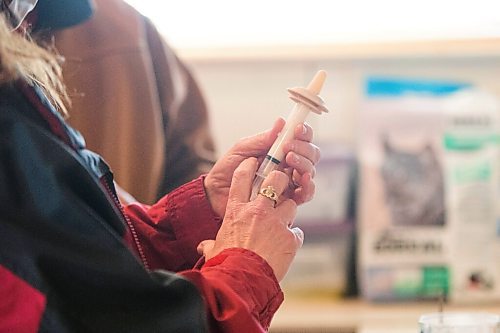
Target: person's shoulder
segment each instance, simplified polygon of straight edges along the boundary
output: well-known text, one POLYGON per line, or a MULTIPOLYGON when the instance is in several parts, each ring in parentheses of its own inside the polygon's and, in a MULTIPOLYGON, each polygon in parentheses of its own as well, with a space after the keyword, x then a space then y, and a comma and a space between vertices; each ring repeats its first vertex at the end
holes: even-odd
POLYGON ((34 129, 39 127, 43 128, 45 124, 41 117, 24 95, 22 93, 14 84, 5 84, 0 86, 0 122, 1 126, 0 135, 3 136, 12 135, 14 128, 30 128, 34 129))
MULTIPOLYGON (((22 109, 25 109, 27 106, 24 99, 21 96, 19 92, 12 84, 5 84, 0 86, 0 120, 4 126, 8 123, 13 123, 18 122, 22 120, 22 109)), ((1 131, 0 130, 0 134, 7 134, 7 128, 3 127, 1 131)))

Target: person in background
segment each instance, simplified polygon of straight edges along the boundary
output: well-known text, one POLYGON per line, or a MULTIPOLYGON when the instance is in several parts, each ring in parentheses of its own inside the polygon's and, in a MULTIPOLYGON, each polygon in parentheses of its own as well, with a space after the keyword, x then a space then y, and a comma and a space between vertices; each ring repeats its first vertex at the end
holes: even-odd
MULTIPOLYGON (((250 202, 251 185, 259 160, 263 158, 285 123, 279 118, 270 130, 241 140, 222 157, 207 174, 179 187, 151 206, 135 202, 124 206, 118 201, 110 169, 100 156, 86 148, 82 136, 67 124, 67 95, 60 79, 61 70, 56 55, 35 44, 28 35, 29 27, 24 19, 36 4, 37 0, 0 0, 0 332, 264 332, 284 298, 279 285, 303 240, 303 232, 292 226, 297 206, 312 199, 315 188, 313 177, 320 150, 311 143, 313 132, 307 124, 301 124, 295 130, 295 138, 285 146, 286 156, 282 171, 274 171, 265 180, 260 195, 250 202)), ((69 23, 81 20, 83 11, 60 0, 52 13, 69 23)), ((34 9, 31 24, 41 18, 34 9)))
POLYGON ((61 1, 84 10, 89 7, 86 1, 64 0, 40 0, 39 17, 35 30, 53 33, 57 51, 66 59, 63 69, 65 83, 72 100, 70 124, 80 131, 86 138, 88 147, 103 156, 111 166, 118 184, 139 201, 150 203, 182 184, 210 170, 215 161, 215 147, 209 128, 207 108, 201 92, 190 71, 164 40, 151 22, 122 0, 94 0, 93 15, 86 21, 70 28, 51 14, 61 1))

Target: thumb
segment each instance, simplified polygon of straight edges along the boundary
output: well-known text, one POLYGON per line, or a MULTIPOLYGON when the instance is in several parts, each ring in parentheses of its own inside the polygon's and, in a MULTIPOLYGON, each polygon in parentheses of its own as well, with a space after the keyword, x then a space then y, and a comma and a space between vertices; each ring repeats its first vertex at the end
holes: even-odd
POLYGON ((273 126, 269 132, 271 143, 273 143, 276 138, 283 129, 285 126, 286 122, 284 118, 279 117, 274 123, 273 126))
POLYGON ((272 128, 268 130, 252 136, 246 138, 237 143, 230 152, 230 153, 248 157, 256 157, 265 153, 272 145, 285 125, 285 120, 282 118, 278 118, 274 123, 272 128))
POLYGON ((198 244, 197 249, 198 254, 203 255, 208 259, 210 256, 209 254, 211 253, 215 245, 215 240, 204 240, 198 244))
POLYGON ((256 136, 258 138, 257 142, 261 145, 263 145, 266 150, 272 145, 284 127, 286 123, 284 119, 280 117, 274 123, 272 128, 256 136))

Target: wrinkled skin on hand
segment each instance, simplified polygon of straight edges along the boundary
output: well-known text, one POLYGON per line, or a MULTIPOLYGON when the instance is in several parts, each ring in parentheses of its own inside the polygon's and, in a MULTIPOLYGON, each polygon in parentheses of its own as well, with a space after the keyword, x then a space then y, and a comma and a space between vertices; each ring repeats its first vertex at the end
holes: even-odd
MULTIPOLYGON (((268 151, 285 125, 285 121, 280 118, 275 123, 272 129, 267 131, 241 140, 235 145, 218 161, 207 175, 204 184, 208 198, 215 212, 220 216, 224 216, 233 173, 242 161, 250 157, 254 157, 262 161, 268 151)), ((284 145, 285 157, 281 164, 280 169, 289 175, 289 184, 279 200, 283 200, 288 198, 294 200, 297 205, 310 201, 314 195, 315 187, 313 180, 316 171, 315 166, 319 160, 320 156, 319 148, 311 143, 313 136, 313 129, 308 124, 300 124, 295 128, 294 139, 284 145)))
MULTIPOLYGON (((283 279, 298 249, 303 245, 303 232, 298 228, 291 228, 296 212, 297 203, 290 198, 281 200, 276 206, 274 201, 262 195, 258 195, 255 200, 250 201, 251 189, 254 176, 258 166, 258 161, 254 158, 249 158, 242 161, 234 171, 228 195, 227 205, 223 222, 215 240, 207 240, 200 243, 198 250, 207 260, 213 257, 225 249, 232 248, 244 248, 252 251, 263 257, 272 268, 278 281, 283 279)), ((282 196, 289 186, 289 177, 286 173, 279 171, 272 171, 264 181, 263 187, 272 186, 275 190, 278 196, 282 196)))

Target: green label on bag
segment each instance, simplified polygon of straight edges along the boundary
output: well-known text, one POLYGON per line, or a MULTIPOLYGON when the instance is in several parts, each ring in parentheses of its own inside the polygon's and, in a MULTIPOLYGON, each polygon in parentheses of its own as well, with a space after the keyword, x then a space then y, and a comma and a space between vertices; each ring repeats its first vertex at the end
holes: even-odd
POLYGON ((399 298, 436 298, 440 296, 444 296, 449 293, 450 277, 448 268, 444 266, 424 266, 419 269, 418 275, 411 275, 397 278, 393 287, 394 294, 399 298))
POLYGON ((500 136, 497 134, 471 135, 446 133, 444 136, 444 145, 445 149, 450 150, 477 150, 482 148, 487 145, 492 144, 500 144, 500 136))
POLYGON ((447 267, 439 266, 430 266, 428 267, 423 267, 423 272, 422 295, 429 296, 433 296, 448 295, 449 291, 449 283, 450 277, 449 271, 447 267))

